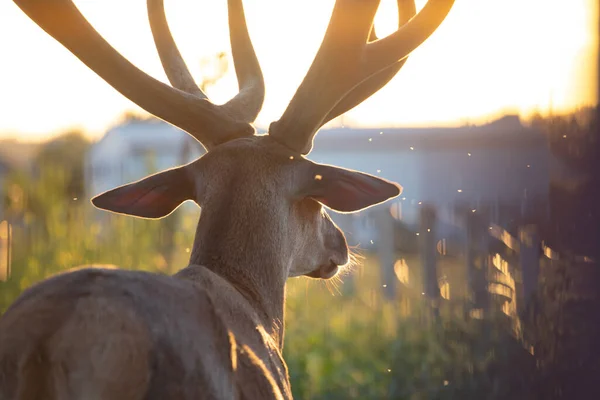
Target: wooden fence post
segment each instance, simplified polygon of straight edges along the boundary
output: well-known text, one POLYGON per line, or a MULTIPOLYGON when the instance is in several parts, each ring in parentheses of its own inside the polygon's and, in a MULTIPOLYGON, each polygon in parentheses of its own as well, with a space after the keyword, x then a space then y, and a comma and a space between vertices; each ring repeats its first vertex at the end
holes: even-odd
POLYGON ((475 309, 482 309, 485 314, 488 310, 489 304, 489 294, 487 284, 487 248, 481 249, 483 240, 483 247, 487 247, 487 239, 488 233, 483 226, 478 215, 470 210, 464 210, 465 234, 465 258, 468 281, 468 287, 471 294, 471 307, 475 309))
POLYGON ((8 221, 4 220, 5 221, 0 221, 0 282, 5 282, 10 278, 11 270, 11 258, 12 236, 12 227, 8 221))
POLYGON ((437 213, 434 207, 430 205, 423 205, 420 209, 420 221, 419 238, 420 256, 422 265, 423 281, 423 291, 428 298, 436 300, 440 298, 440 292, 437 275, 436 234, 437 213))
POLYGON ((388 299, 395 299, 397 285, 394 271, 395 255, 394 245, 395 241, 394 221, 387 207, 379 207, 374 211, 378 235, 376 244, 377 252, 380 264, 380 270, 381 282, 384 296, 388 299))
POLYGON ((535 293, 537 288, 538 282, 540 263, 540 253, 541 249, 539 235, 536 226, 532 225, 527 225, 519 228, 519 239, 520 243, 519 260, 522 273, 523 289, 523 306, 526 306, 528 302, 535 293))

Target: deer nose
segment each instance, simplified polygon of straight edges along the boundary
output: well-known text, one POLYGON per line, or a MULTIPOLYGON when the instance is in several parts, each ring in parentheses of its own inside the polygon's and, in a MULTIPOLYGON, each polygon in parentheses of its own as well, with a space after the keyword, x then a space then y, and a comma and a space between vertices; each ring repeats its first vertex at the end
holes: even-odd
POLYGON ((330 261, 329 264, 324 265, 314 270, 309 273, 305 274, 305 276, 318 279, 330 279, 334 277, 337 273, 339 269, 338 265, 332 261, 330 261))
POLYGON ((328 265, 323 266, 319 268, 320 276, 320 278, 325 279, 329 279, 333 277, 338 273, 339 267, 335 262, 331 261, 328 265))

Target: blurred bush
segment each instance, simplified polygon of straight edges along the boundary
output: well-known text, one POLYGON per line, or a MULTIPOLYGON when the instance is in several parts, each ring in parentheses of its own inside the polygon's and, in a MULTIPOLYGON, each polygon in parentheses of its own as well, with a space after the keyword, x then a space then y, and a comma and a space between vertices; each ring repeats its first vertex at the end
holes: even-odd
MULTIPOLYGON (((171 239, 171 228, 169 219, 154 221, 117 216, 95 210, 84 196, 83 172, 83 159, 89 143, 79 134, 67 134, 43 146, 30 171, 15 171, 10 174, 2 191, 7 194, 5 215, 12 227, 12 250, 11 275, 7 282, 0 282, 0 312, 6 309, 19 293, 33 284, 51 276, 77 266, 87 264, 114 264, 126 268, 169 273, 171 265, 184 266, 192 241, 195 221, 193 215, 181 221, 182 226, 171 239), (172 242, 181 251, 160 253, 164 241, 172 242), (166 259, 164 254, 173 259, 166 259)), ((172 218, 180 216, 177 211, 172 218)))

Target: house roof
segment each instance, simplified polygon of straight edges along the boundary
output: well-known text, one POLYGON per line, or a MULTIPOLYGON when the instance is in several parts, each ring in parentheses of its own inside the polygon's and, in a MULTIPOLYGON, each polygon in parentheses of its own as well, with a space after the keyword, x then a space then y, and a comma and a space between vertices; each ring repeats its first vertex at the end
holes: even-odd
POLYGON ((435 150, 490 148, 518 148, 538 147, 546 142, 545 136, 536 129, 522 125, 517 116, 506 116, 505 117, 481 126, 466 126, 451 128, 371 128, 364 129, 350 128, 335 128, 322 130, 316 137, 314 143, 315 151, 390 151, 399 152, 412 150, 413 148, 435 150))

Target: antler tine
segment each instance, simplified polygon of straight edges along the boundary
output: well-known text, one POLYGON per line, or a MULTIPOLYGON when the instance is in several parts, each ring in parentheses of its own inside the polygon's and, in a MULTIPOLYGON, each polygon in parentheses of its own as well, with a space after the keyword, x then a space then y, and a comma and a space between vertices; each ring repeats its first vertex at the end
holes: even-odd
MULTIPOLYGON (((254 135, 255 129, 250 123, 253 119, 248 115, 256 113, 262 103, 263 88, 259 90, 254 82, 252 96, 248 96, 249 89, 241 90, 237 97, 245 101, 238 100, 239 107, 215 105, 202 96, 201 91, 193 89, 194 83, 175 46, 169 46, 169 40, 173 40, 165 22, 162 33, 166 40, 159 45, 164 49, 172 48, 161 59, 169 65, 166 69, 177 86, 184 90, 171 87, 151 77, 133 65, 104 40, 79 11, 71 0, 53 0, 48 2, 36 0, 13 0, 17 5, 35 22, 120 93, 150 113, 184 130, 197 139, 208 149, 235 138, 254 135)), ((230 0, 230 10, 239 16, 241 7, 241 0, 230 0)), ((261 78, 254 81, 262 81, 262 75, 255 59, 251 70, 261 78)), ((247 37, 239 42, 247 44, 250 42, 247 37)), ((238 32, 240 28, 234 27, 232 31, 238 32)))
POLYGON ((269 133, 272 137, 288 147, 303 154, 308 154, 312 148, 312 141, 319 128, 332 116, 345 108, 349 109, 374 93, 373 87, 384 84, 394 75, 388 76, 398 63, 430 36, 446 17, 455 0, 429 0, 425 7, 413 18, 393 34, 368 44, 367 39, 370 35, 374 16, 379 0, 336 0, 331 19, 321 46, 307 74, 280 120, 271 124, 269 133), (336 110, 335 108, 345 96, 349 96, 336 110))
MULTIPOLYGON (((238 0, 228 0, 230 38, 234 62, 239 84, 239 93, 221 108, 229 115, 240 122, 253 122, 262 107, 265 91, 262 72, 249 36, 242 1, 238 0)), ((164 0, 148 0, 147 5, 150 24, 157 49, 164 69, 170 82, 174 87, 187 92, 201 98, 207 98, 206 94, 197 86, 178 49, 168 26, 164 6, 164 0)))
POLYGON ((380 0, 336 0, 328 27, 321 45, 309 70, 279 121, 273 122, 269 128, 269 135, 289 148, 307 155, 312 147, 312 139, 322 124, 325 117, 344 95, 363 79, 355 81, 360 72, 360 64, 364 46, 370 33, 373 20, 380 0))
POLYGON ((181 55, 173 38, 166 18, 163 0, 147 0, 147 6, 148 16, 152 33, 159 56, 165 72, 171 84, 176 88, 194 95, 201 98, 208 98, 198 86, 194 80, 181 55))
MULTIPOLYGON (((329 113, 323 121, 323 125, 333 119, 353 108, 361 103, 388 83, 399 71, 407 61, 408 57, 407 57, 376 73, 358 85, 342 98, 329 113)), ((398 16, 398 27, 400 28, 416 15, 416 6, 414 0, 397 0, 398 16)), ((369 42, 375 41, 379 39, 376 34, 373 26, 370 31, 369 42)))
POLYGON ((429 0, 423 8, 411 21, 395 32, 387 37, 369 44, 366 50, 367 64, 364 69, 373 73, 380 70, 382 65, 387 65, 407 56, 434 32, 447 16, 454 3, 454 0, 429 0))
POLYGON ((223 105, 232 115, 236 115, 249 122, 253 122, 256 118, 262 107, 265 94, 265 87, 263 75, 254 49, 248 31, 242 0, 228 0, 229 17, 230 39, 233 57, 239 88, 239 93, 227 103, 223 105))

